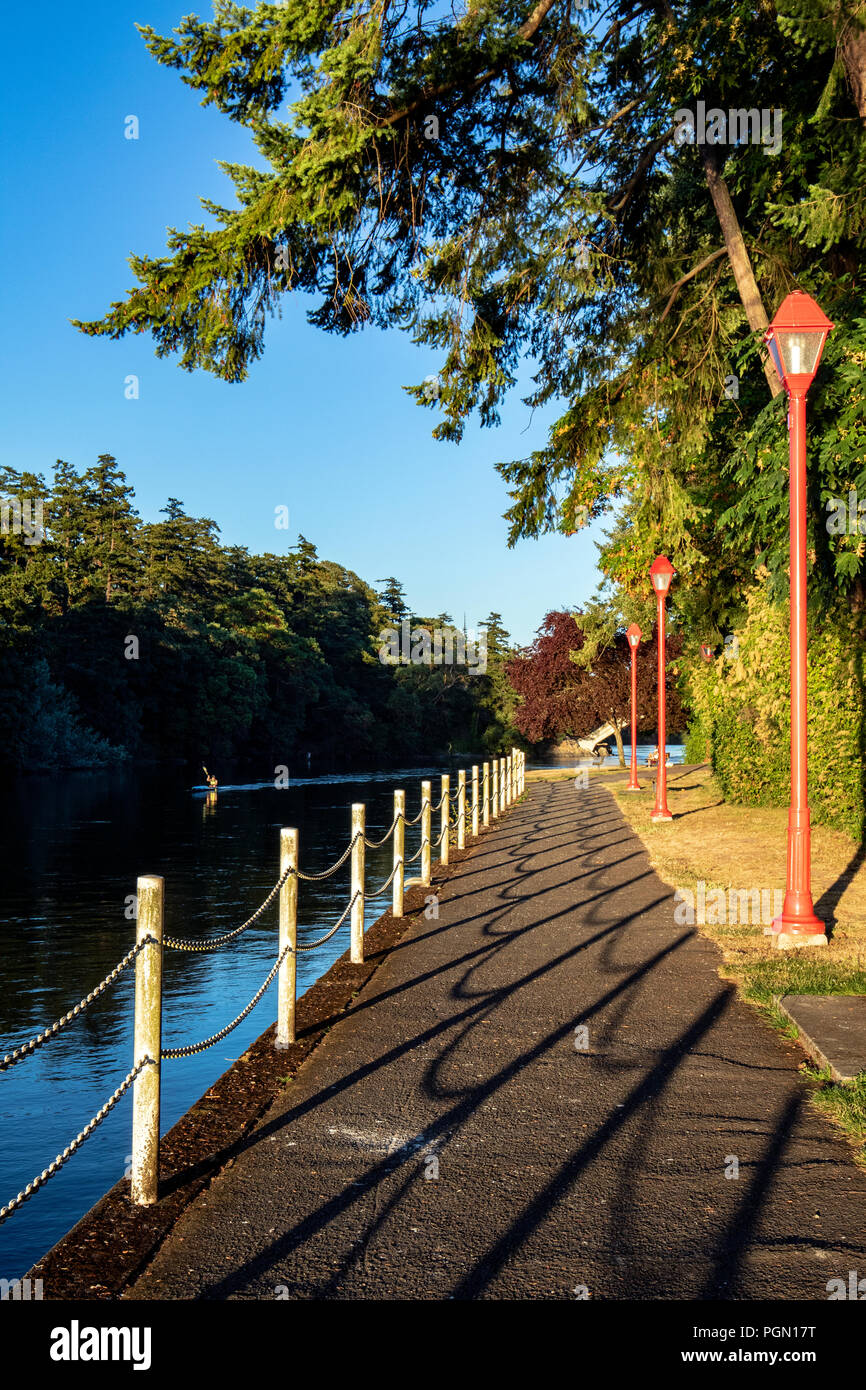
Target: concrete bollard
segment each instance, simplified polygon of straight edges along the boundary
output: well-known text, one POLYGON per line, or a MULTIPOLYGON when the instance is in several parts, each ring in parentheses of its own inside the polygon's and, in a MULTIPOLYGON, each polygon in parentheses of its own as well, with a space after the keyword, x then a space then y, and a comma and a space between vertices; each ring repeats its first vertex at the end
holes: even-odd
POLYGON ((423 886, 429 886, 431 879, 432 831, 432 785, 430 781, 422 781, 421 788, 422 805, 421 828, 421 878, 423 886))
POLYGON ((153 1061, 142 1069, 133 1084, 131 1199, 135 1205, 151 1205, 158 1201, 161 1073, 161 1022, 164 909, 164 878, 157 876, 142 876, 137 879, 137 943, 153 938, 139 953, 136 959, 133 1066, 137 1066, 147 1056, 153 1061))
POLYGON ((446 774, 441 777, 440 793, 441 807, 440 832, 441 836, 440 847, 440 862, 447 865, 449 861, 450 791, 450 776, 446 774))
POLYGON ((405 868, 405 807, 406 795, 404 790, 394 790, 394 816, 395 822, 393 845, 393 866, 395 870, 393 881, 392 915, 396 918, 403 917, 403 907, 405 868))
POLYGON ((352 839, 351 870, 351 893, 352 897, 351 918, 351 941, 350 958, 352 963, 364 963, 364 907, 365 847, 364 841, 365 829, 365 804, 353 802, 351 826, 352 839))
POLYGON ((485 761, 482 770, 483 774, 482 785, 483 792, 482 797, 482 824, 486 829, 490 823, 490 763, 485 761))
POLYGON ((479 770, 478 765, 473 765, 472 770, 471 813, 471 832, 473 837, 477 838, 479 831, 479 770))
POLYGON ((457 849, 464 849, 466 841, 466 771, 462 768, 458 773, 458 804, 457 827, 457 849))
POLYGON ((491 795, 490 810, 491 818, 495 820, 499 815, 499 763, 497 759, 493 759, 491 765, 491 795))
POLYGON ((280 888, 278 950, 280 954, 289 946, 278 972, 278 1011, 275 1048, 281 1051, 295 1042, 295 1023, 297 960, 297 946, 298 868, 299 834, 298 829, 284 829, 280 830, 280 877, 288 870, 292 870, 280 888))

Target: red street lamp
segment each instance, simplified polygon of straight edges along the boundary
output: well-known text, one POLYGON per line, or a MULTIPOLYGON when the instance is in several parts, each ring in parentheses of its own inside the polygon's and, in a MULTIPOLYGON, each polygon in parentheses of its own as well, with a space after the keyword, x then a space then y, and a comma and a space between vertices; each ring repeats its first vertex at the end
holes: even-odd
POLYGON ((666 719, 665 654, 665 600, 675 571, 669 559, 663 555, 657 557, 650 567, 650 575, 657 599, 658 690, 658 751, 659 755, 654 806, 651 813, 651 821, 671 821, 673 817, 667 805, 666 794, 667 783, 666 772, 666 719))
POLYGON ((702 643, 700 647, 700 654, 703 660, 708 663, 713 662, 713 650, 708 644, 702 643))
POLYGON ((816 373, 826 339, 834 325, 807 294, 797 290, 786 297, 764 336, 789 398, 788 420, 790 459, 789 513, 790 517, 790 659, 791 690, 791 787, 788 824, 786 891, 781 916, 772 923, 778 947, 828 944, 823 924, 815 913, 811 893, 811 841, 807 759, 807 728, 806 451, 806 395, 816 373))
POLYGON ((638 792, 642 790, 637 778, 637 715, 636 711, 637 701, 637 652, 642 636, 641 630, 637 624, 633 623, 627 628, 626 635, 631 651, 631 758, 630 779, 625 790, 631 792, 638 792))

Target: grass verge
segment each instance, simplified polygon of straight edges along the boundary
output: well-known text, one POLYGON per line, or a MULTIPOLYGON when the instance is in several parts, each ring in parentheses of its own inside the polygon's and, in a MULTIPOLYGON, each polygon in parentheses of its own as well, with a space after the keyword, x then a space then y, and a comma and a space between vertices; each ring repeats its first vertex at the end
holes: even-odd
MULTIPOLYGON (((841 831, 818 825, 812 835, 812 885, 817 914, 831 926, 830 944, 824 948, 778 951, 763 933, 763 923, 697 922, 699 930, 720 945, 724 959, 719 973, 735 982, 745 998, 778 1030, 795 1039, 799 1033, 775 1002, 785 994, 866 994, 866 866, 863 849, 841 831)), ((611 787, 621 810, 647 848, 653 867, 669 885, 696 893, 701 882, 708 897, 713 889, 777 891, 785 886, 787 809, 727 804, 707 768, 680 774, 674 769, 668 772, 668 802, 675 820, 656 824, 651 821, 652 785, 648 773, 641 778, 646 790, 643 796, 630 795, 618 783, 611 787)), ((866 1071, 851 1083, 835 1084, 826 1073, 804 1061, 802 1071, 810 1083, 813 1102, 840 1125, 853 1142, 858 1160, 866 1166, 866 1071)))

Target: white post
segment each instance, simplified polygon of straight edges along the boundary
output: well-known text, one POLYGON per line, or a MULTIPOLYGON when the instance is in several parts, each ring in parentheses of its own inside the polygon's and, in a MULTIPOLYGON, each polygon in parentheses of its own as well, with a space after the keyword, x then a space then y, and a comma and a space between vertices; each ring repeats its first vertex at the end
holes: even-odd
POLYGON ((477 838, 479 831, 479 769, 478 765, 473 765, 472 770, 471 815, 471 832, 473 837, 477 838))
POLYGON ((432 785, 430 781, 422 781, 421 788, 422 805, 421 826, 421 878, 423 886, 428 886, 431 881, 432 825, 432 785))
POLYGON ((491 807, 490 805, 491 818, 495 820, 499 815, 499 792, 498 788, 499 776, 499 763, 498 759, 493 759, 491 766, 492 777, 491 798, 491 807))
POLYGON ((513 799, 513 764, 511 755, 509 754, 506 759, 506 806, 510 806, 513 799))
POLYGON ((352 816, 351 893, 352 897, 351 918, 351 941, 350 958, 352 963, 364 963, 364 906, 365 848, 364 838, 365 832, 365 804, 355 802, 352 806, 352 816))
POLYGON ((466 813, 466 773, 464 768, 458 772, 458 806, 457 829, 457 849, 465 849, 466 813))
POLYGON ((161 1011, 164 901, 164 878, 157 876, 142 876, 137 879, 137 944, 152 938, 140 951, 136 959, 134 1033, 134 1067, 146 1057, 152 1059, 137 1076, 133 1084, 131 1199, 135 1205, 151 1205, 158 1201, 161 1059, 161 1011))
POLYGON ((405 875, 405 805, 406 795, 404 790, 394 790, 394 816, 395 822, 393 846, 393 864, 394 868, 392 914, 396 919, 403 916, 404 881, 405 875))
POLYGON ((295 1007, 296 1003, 297 949, 298 862, 299 834, 298 829, 280 829, 280 876, 291 870, 280 888, 279 899, 279 925, 278 948, 279 955, 289 947, 278 970, 278 1013, 275 1046, 276 1050, 283 1050, 295 1042, 295 1007))
POLYGON ((483 764, 483 774, 482 823, 486 829, 490 823, 490 763, 486 761, 483 764))
POLYGON ((440 831, 441 835, 440 848, 440 862, 447 865, 449 861, 450 791, 450 776, 446 774, 441 777, 440 793, 441 797, 441 808, 440 831))
POLYGON ((499 813, 503 815, 506 805, 505 798, 506 794, 505 775, 505 759, 503 757, 499 759, 499 813))

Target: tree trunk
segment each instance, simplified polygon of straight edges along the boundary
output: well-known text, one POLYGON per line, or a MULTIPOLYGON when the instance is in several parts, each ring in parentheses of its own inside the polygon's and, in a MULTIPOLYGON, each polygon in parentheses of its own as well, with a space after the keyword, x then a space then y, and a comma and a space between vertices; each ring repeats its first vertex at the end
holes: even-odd
POLYGON ((616 715, 612 715, 610 721, 613 725, 617 748, 620 767, 625 769, 626 765, 622 735, 622 731, 620 727, 619 721, 616 715))
MULTIPOLYGON (((749 325, 753 332, 765 332, 768 326, 768 319, 757 285, 734 207, 719 167, 719 157, 714 147, 704 145, 701 150, 708 185, 720 225, 732 270, 749 325)), ((783 389, 771 357, 766 353, 763 368, 772 397, 777 396, 783 389)))
POLYGON ((840 38, 839 51, 858 112, 862 120, 866 121, 866 28, 861 27, 857 19, 852 17, 840 38))

